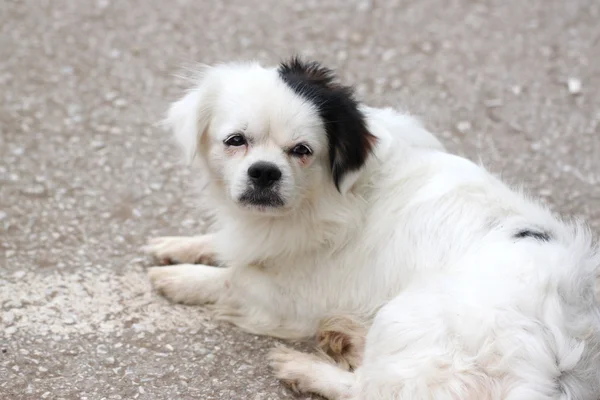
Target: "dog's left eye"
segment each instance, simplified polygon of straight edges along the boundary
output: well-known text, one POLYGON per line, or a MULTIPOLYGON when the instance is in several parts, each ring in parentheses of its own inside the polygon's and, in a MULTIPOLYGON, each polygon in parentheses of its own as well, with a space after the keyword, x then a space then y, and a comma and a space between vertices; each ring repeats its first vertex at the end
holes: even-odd
POLYGON ((307 145, 303 144, 299 144, 295 146, 290 150, 290 154, 294 155, 295 156, 306 156, 312 154, 312 151, 307 145))

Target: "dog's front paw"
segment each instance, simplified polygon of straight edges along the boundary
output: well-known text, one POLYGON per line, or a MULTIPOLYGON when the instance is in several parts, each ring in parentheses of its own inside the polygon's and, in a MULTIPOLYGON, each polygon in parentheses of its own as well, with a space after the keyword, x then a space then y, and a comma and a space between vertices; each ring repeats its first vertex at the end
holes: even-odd
POLYGON ((294 350, 284 346, 278 346, 271 350, 268 356, 269 363, 275 376, 290 387, 294 392, 301 393, 311 391, 311 380, 312 370, 311 365, 317 361, 314 356, 294 350))
POLYGON ((212 249, 210 235, 186 237, 161 237, 150 239, 146 245, 141 249, 146 253, 152 256, 160 265, 183 264, 187 263, 192 264, 201 264, 214 265, 215 261, 212 249))
POLYGON ((220 293, 225 290, 226 282, 225 275, 228 269, 202 265, 198 265, 182 264, 182 265, 159 267, 153 267, 148 270, 148 275, 155 289, 170 300, 177 303, 192 304, 196 305, 210 303, 216 301, 220 293))
POLYGON ((175 266, 173 267, 153 267, 148 270, 148 275, 152 284, 156 290, 171 301, 179 303, 186 303, 190 296, 190 295, 187 291, 185 276, 179 267, 182 266, 175 266))

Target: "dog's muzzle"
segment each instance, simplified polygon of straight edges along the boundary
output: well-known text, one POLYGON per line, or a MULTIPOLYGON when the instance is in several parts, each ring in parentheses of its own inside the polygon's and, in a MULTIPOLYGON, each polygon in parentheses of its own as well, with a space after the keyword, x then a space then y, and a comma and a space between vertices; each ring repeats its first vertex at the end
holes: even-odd
POLYGON ((251 165, 248 170, 249 187, 242 195, 239 200, 243 204, 252 206, 273 208, 283 206, 284 202, 282 198, 278 193, 279 185, 282 175, 281 170, 273 163, 263 161, 259 161, 251 165))

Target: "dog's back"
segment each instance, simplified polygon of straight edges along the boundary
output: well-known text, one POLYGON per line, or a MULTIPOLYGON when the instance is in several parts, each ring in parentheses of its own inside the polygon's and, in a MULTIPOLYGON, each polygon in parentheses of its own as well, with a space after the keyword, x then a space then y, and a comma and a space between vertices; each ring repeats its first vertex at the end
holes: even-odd
POLYGON ((600 389, 600 315, 596 294, 600 258, 588 230, 580 224, 565 224, 535 202, 510 189, 479 166, 461 158, 433 150, 417 148, 403 154, 391 153, 372 186, 377 194, 372 194, 374 223, 365 233, 367 241, 379 231, 378 240, 389 236, 397 245, 387 247, 390 253, 375 263, 390 283, 394 281, 392 268, 402 271, 403 291, 379 312, 368 335, 364 363, 357 373, 362 400, 374 398, 375 393, 382 399, 597 399, 600 389), (402 265, 391 266, 393 259, 402 259, 402 265), (380 231, 388 226, 388 235, 380 231))

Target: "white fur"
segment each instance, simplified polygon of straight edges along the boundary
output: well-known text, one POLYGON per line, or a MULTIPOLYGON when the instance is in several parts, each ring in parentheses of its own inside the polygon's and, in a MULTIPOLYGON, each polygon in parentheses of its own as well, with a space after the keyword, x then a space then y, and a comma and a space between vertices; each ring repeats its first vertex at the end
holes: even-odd
POLYGON ((318 359, 281 349, 272 354, 275 371, 280 378, 293 381, 300 389, 324 394, 332 399, 401 400, 445 399, 462 400, 598 400, 600 391, 600 315, 594 291, 600 259, 588 231, 580 224, 566 224, 535 202, 510 189, 477 164, 445 152, 439 142, 412 118, 389 109, 364 108, 370 130, 379 142, 363 169, 347 178, 340 194, 329 177, 325 134, 314 109, 283 84, 275 70, 246 64, 212 67, 187 96, 172 107, 167 122, 188 154, 197 153, 212 181, 209 187, 219 229, 210 237, 209 253, 228 266, 222 269, 203 265, 185 265, 151 270, 150 279, 172 299, 190 303, 212 303, 217 314, 250 332, 285 338, 313 337, 321 320, 331 315, 353 315, 371 321, 362 364, 354 373, 345 372, 318 359), (262 212, 236 204, 236 194, 245 184, 243 171, 258 158, 273 161, 283 170, 286 205, 281 212, 262 212), (226 134, 245 127, 256 137, 256 145, 237 155, 227 154, 221 143, 226 134), (284 155, 280 148, 300 138, 314 145, 315 154, 310 164, 301 166, 284 155), (513 236, 521 229, 539 229, 552 234, 549 242, 513 236))

